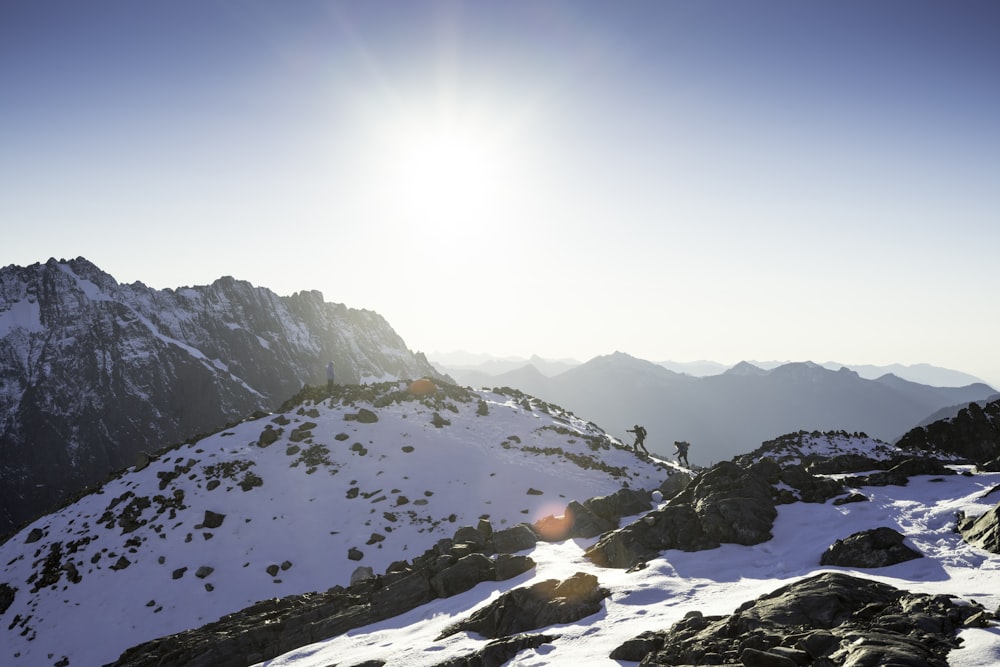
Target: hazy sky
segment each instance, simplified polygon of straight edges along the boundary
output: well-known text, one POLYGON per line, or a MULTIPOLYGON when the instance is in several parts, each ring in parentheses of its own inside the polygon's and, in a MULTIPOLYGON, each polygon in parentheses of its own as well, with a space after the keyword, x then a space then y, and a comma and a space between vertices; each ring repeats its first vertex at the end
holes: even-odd
POLYGON ((931 363, 970 372, 1000 386, 996 269, 1000 232, 1000 3, 907 0, 563 2, 539 0, 500 3, 197 1, 2 0, 0 15, 0 266, 85 256, 118 279, 162 288, 207 283, 227 274, 285 294, 318 288, 328 300, 379 312, 414 350, 588 358, 618 350, 651 360, 787 359, 857 363, 931 363))

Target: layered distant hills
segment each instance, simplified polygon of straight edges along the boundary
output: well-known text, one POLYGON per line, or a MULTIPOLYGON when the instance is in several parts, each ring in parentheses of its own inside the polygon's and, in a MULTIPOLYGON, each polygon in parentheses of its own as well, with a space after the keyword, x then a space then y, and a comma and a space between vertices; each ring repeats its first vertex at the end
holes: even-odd
POLYGON ((788 432, 840 430, 863 433, 882 440, 893 441, 934 414, 939 419, 974 401, 984 401, 998 394, 992 387, 978 382, 959 387, 936 387, 905 380, 890 373, 871 380, 848 368, 832 370, 811 362, 789 363, 768 369, 743 362, 720 374, 700 377, 668 370, 664 366, 616 352, 550 375, 531 363, 495 376, 479 371, 448 370, 457 381, 474 386, 510 386, 564 406, 623 438, 634 424, 643 424, 649 433, 647 444, 655 454, 671 455, 675 439, 691 441, 690 459, 701 464, 727 459, 755 448, 763 441, 788 432))
POLYGON ((326 383, 325 365, 332 360, 340 383, 440 376, 422 355, 413 354, 383 318, 376 313, 325 302, 321 293, 307 290, 287 297, 227 276, 210 285, 159 290, 137 283, 125 286, 84 258, 0 269, 0 535, 65 498, 67 494, 104 479, 108 473, 134 463, 138 454, 215 429, 259 411, 271 411, 307 384, 326 383))

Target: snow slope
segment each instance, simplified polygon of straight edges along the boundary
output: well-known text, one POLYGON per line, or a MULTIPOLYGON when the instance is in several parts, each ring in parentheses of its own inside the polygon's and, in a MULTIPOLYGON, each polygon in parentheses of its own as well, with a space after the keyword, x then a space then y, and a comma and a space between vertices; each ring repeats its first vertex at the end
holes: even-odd
MULTIPOLYGON (((966 545, 954 531, 956 511, 979 515, 996 505, 997 493, 986 499, 983 494, 1000 483, 1000 473, 965 475, 913 477, 907 486, 863 487, 871 502, 839 505, 798 503, 780 506, 771 541, 751 547, 728 544, 713 550, 688 553, 669 549, 639 572, 598 568, 582 557, 585 549, 598 538, 539 545, 527 552, 539 565, 510 583, 482 583, 466 593, 447 599, 434 601, 399 617, 300 649, 261 664, 267 667, 321 667, 359 664, 367 660, 384 660, 387 667, 430 666, 480 650, 488 641, 467 631, 437 641, 436 636, 447 626, 494 600, 504 590, 553 578, 563 579, 578 571, 592 573, 612 593, 601 612, 574 623, 538 630, 559 636, 554 642, 520 652, 508 665, 526 667, 543 665, 590 666, 634 664, 608 658, 613 649, 644 631, 665 629, 694 610, 707 614, 730 614, 742 603, 820 571, 843 571, 916 592, 952 595, 977 601, 992 611, 1000 605, 1000 556, 966 545), (818 566, 821 553, 838 538, 877 526, 889 526, 905 534, 907 544, 924 554, 922 558, 872 571, 818 566)), ((1000 628, 962 629, 963 647, 948 654, 952 667, 985 667, 1000 664, 1000 628)))
POLYGON ((204 624, 260 600, 348 584, 353 569, 362 564, 381 574, 392 561, 415 557, 459 528, 487 516, 498 529, 562 512, 568 502, 611 493, 623 487, 654 489, 663 481, 663 464, 642 460, 594 426, 556 408, 512 392, 509 396, 445 386, 423 399, 409 393, 405 382, 335 388, 334 399, 316 395, 284 412, 248 422, 162 453, 145 467, 141 464, 71 505, 34 522, 0 546, 0 584, 16 590, 11 606, 0 614, 0 663, 7 665, 100 665, 114 660, 127 648, 147 640, 204 624), (359 561, 348 558, 351 548, 362 552, 359 561))

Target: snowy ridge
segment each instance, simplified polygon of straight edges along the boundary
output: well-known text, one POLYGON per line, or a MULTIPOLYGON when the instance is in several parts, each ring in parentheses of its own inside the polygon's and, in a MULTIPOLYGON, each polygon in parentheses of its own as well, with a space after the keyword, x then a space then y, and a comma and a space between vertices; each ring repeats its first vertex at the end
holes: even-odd
POLYGON ((47 665, 65 656, 71 665, 98 665, 113 661, 125 648, 153 638, 209 622, 259 600, 345 585, 359 564, 382 573, 392 561, 414 557, 460 528, 486 517, 499 529, 561 513, 568 502, 611 493, 623 487, 656 489, 665 473, 658 465, 638 459, 594 426, 556 408, 516 393, 505 395, 443 386, 433 395, 421 399, 408 393, 405 382, 372 386, 336 387, 334 399, 315 395, 281 413, 250 421, 165 452, 56 513, 35 521, 0 547, 0 584, 16 590, 11 606, 1 616, 5 630, 1 660, 7 665, 47 665))
MULTIPOLYGON (((748 465, 759 461, 766 457, 773 459, 781 465, 804 465, 837 457, 850 457, 876 462, 886 462, 906 456, 914 452, 869 436, 863 433, 848 433, 844 431, 811 432, 800 431, 781 436, 763 443, 761 447, 747 454, 734 458, 742 464, 748 465)), ((950 458, 947 454, 939 453, 941 457, 950 458)))

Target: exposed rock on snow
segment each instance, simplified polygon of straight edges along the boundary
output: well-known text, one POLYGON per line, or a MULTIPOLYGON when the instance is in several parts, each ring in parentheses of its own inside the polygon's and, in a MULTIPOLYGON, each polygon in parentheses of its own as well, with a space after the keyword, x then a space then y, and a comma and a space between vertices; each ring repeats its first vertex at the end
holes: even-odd
POLYGON ((1000 503, 989 511, 977 517, 966 517, 962 513, 958 518, 957 529, 966 541, 973 545, 994 553, 1000 553, 1000 503))
POLYGON ((495 601, 473 613, 470 617, 446 628, 437 639, 442 639, 458 632, 467 631, 476 633, 487 638, 504 637, 543 627, 576 621, 599 611, 601 607, 601 601, 611 593, 600 587, 596 576, 586 573, 577 573, 565 580, 545 580, 528 587, 516 588, 503 594, 495 601))
POLYGON ((826 565, 860 568, 880 568, 922 557, 922 555, 904 544, 904 536, 890 527, 879 527, 860 532, 843 539, 839 539, 822 554, 819 564, 826 565))
POLYGON ((975 604, 960 604, 948 597, 912 593, 881 583, 840 573, 824 573, 787 585, 744 605, 728 616, 688 616, 666 631, 643 634, 613 651, 612 659, 639 661, 647 667, 689 664, 798 665, 921 665, 946 667, 948 651, 958 646, 955 633, 973 618, 982 618, 984 608, 975 604))

